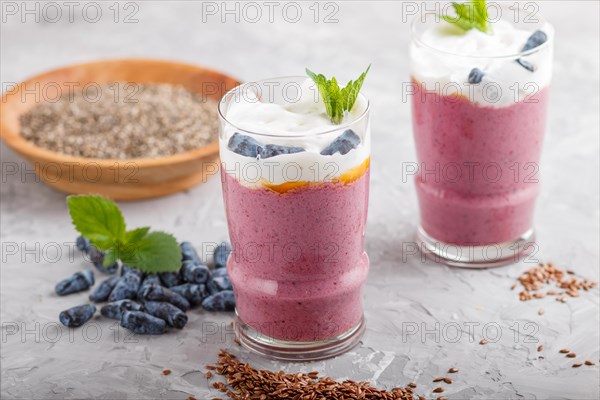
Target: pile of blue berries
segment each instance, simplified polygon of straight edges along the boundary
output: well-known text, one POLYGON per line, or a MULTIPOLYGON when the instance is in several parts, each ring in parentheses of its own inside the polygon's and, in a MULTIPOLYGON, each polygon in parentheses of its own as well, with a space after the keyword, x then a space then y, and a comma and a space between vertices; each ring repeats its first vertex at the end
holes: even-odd
MULTIPOLYGON (((284 146, 272 144, 263 144, 251 137, 236 132, 230 139, 228 143, 228 148, 232 151, 243 156, 264 159, 284 154, 292 154, 306 151, 303 147, 289 146, 284 146)), ((349 128, 340 135, 324 149, 319 154, 328 156, 337 153, 344 155, 359 146, 361 140, 359 136, 349 128)))
MULTIPOLYGON (((112 275, 99 284, 88 297, 94 303, 108 302, 99 309, 103 316, 120 321, 120 325, 135 333, 142 334, 163 334, 168 327, 182 329, 189 319, 185 313, 191 308, 200 305, 207 311, 234 311, 235 301, 231 284, 226 269, 227 258, 231 252, 231 245, 225 241, 215 248, 212 268, 203 263, 190 242, 181 242, 182 264, 180 272, 169 272, 154 274, 145 274, 138 270, 125 265, 121 266, 120 275, 116 275, 120 265, 116 263, 108 267, 103 266, 105 254, 91 245, 88 239, 80 235, 76 242, 77 248, 86 254, 99 272, 112 275)), ((95 282, 93 270, 85 270, 76 273, 55 285, 55 292, 61 296, 86 290, 93 286, 95 282)), ((60 313, 59 319, 66 327, 77 327, 83 325, 92 318, 96 311, 95 304, 83 304, 71 308, 60 313)))

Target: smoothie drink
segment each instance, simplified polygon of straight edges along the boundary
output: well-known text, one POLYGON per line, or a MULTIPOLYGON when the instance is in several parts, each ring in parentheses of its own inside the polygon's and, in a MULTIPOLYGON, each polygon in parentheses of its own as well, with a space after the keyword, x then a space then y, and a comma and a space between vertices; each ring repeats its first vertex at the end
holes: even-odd
POLYGON ((361 300, 361 288, 367 276, 369 261, 364 248, 369 186, 369 126, 367 101, 362 95, 340 126, 331 124, 325 115, 324 106, 312 81, 301 78, 287 78, 243 85, 226 95, 221 103, 222 127, 220 149, 223 189, 230 236, 234 250, 227 266, 236 297, 236 331, 243 344, 266 355, 289 359, 327 357, 341 352, 356 344, 364 328, 361 300))
POLYGON ((465 32, 446 22, 415 23, 411 54, 413 89, 413 129, 420 171, 415 177, 421 216, 418 238, 426 252, 451 265, 466 266, 490 266, 516 261, 521 254, 532 249, 533 234, 532 223, 535 202, 539 189, 538 165, 545 128, 549 86, 552 66, 552 27, 546 23, 518 26, 502 19, 492 24, 492 32, 486 33, 473 29, 465 32))

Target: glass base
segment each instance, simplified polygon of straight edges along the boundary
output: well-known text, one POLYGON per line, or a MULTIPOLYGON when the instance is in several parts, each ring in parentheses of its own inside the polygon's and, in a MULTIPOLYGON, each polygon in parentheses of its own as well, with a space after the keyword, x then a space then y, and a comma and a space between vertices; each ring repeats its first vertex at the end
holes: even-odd
POLYGON ((419 225, 417 232, 417 242, 421 251, 429 258, 439 263, 445 264, 449 266, 468 268, 483 268, 496 267, 518 262, 525 257, 535 251, 536 246, 535 241, 535 235, 532 228, 512 241, 481 246, 462 246, 454 244, 450 244, 442 242, 428 235, 426 231, 419 225))
POLYGON ((360 342, 365 330, 364 316, 355 327, 333 338, 321 341, 307 342, 289 341, 276 339, 262 334, 243 322, 236 312, 234 323, 236 335, 242 346, 263 356, 273 359, 291 361, 311 361, 329 358, 339 355, 353 348, 360 342))

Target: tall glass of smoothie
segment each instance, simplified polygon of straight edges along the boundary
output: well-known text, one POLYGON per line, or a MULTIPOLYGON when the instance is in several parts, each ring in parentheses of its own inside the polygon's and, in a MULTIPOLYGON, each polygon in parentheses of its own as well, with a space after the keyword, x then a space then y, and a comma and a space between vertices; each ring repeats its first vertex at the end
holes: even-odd
POLYGON ((346 114, 341 124, 333 124, 327 117, 323 102, 312 80, 302 77, 289 77, 242 84, 225 95, 219 106, 221 118, 220 151, 223 190, 230 237, 233 248, 227 267, 234 289, 236 304, 235 331, 244 346, 269 357, 292 360, 322 359, 342 353, 357 344, 364 330, 361 290, 370 266, 364 245, 369 189, 370 137, 368 100, 360 94, 351 111, 346 114))
POLYGON ((483 32, 477 29, 464 30, 434 15, 422 15, 414 21, 411 49, 412 100, 413 130, 419 166, 415 179, 421 217, 417 237, 422 250, 428 255, 448 265, 467 267, 489 267, 514 262, 535 249, 533 223, 534 206, 539 190, 538 167, 545 128, 549 86, 552 72, 553 28, 539 16, 530 16, 522 10, 499 6, 494 2, 494 8, 489 10, 490 32, 483 32))

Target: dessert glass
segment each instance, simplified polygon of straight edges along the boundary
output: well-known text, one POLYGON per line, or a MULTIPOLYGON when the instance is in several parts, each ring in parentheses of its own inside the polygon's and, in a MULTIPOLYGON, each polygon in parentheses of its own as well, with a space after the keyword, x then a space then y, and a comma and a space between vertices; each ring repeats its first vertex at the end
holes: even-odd
POLYGON ((352 122, 304 134, 276 134, 244 126, 243 120, 234 124, 227 118, 232 104, 252 90, 262 102, 281 104, 294 101, 294 91, 301 90, 306 77, 287 77, 243 84, 227 93, 220 102, 219 109, 221 118, 220 147, 222 184, 230 237, 233 248, 227 267, 234 289, 236 304, 235 328, 238 339, 245 347, 271 358, 291 360, 311 360, 332 357, 357 345, 365 329, 362 307, 361 292, 369 267, 369 259, 363 247, 368 206, 370 145, 369 106, 364 97, 364 112, 352 122), (265 157, 247 157, 232 151, 229 146, 236 134, 251 138, 263 146, 272 145, 303 147, 306 151, 265 157), (320 150, 351 129, 360 139, 358 146, 345 154, 321 155, 320 150))
POLYGON ((423 33, 435 24, 446 23, 434 15, 422 15, 413 22, 411 52, 412 103, 413 129, 419 167, 415 179, 420 211, 420 225, 417 232, 417 240, 422 251, 438 262, 461 267, 490 267, 514 262, 535 250, 533 222, 534 206, 539 190, 538 169, 545 127, 552 67, 553 28, 543 20, 514 23, 515 9, 503 6, 499 18, 513 23, 517 28, 529 31, 543 30, 548 33, 548 40, 540 46, 514 54, 479 54, 450 52, 422 42, 423 33), (468 77, 473 68, 497 73, 485 74, 480 83, 469 83, 468 77))

